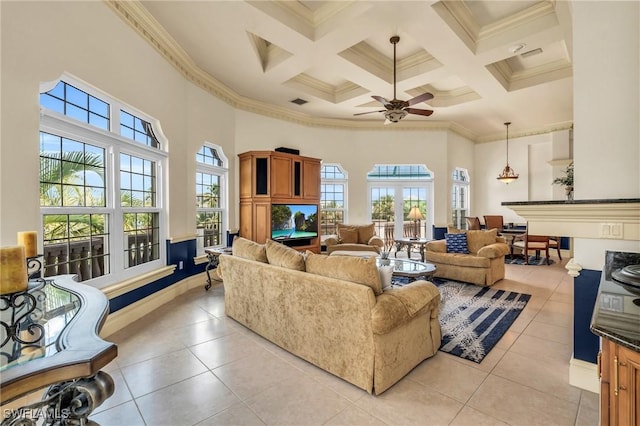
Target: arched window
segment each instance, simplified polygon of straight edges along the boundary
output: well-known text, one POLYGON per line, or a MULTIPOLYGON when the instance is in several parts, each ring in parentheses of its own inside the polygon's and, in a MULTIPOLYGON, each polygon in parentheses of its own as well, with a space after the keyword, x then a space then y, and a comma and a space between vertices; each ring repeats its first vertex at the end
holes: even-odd
POLYGON ((323 164, 321 170, 321 197, 320 201, 321 213, 321 235, 325 236, 335 234, 337 223, 345 223, 347 212, 347 174, 339 164, 323 164))
POLYGON ((433 204, 433 175, 425 165, 415 164, 393 164, 389 165, 375 165, 373 169, 367 176, 369 191, 370 216, 376 227, 376 234, 386 239, 413 236, 415 226, 418 225, 417 236, 424 238, 431 238, 434 211, 433 204), (408 217, 410 211, 413 206, 417 206, 424 219, 417 223, 408 217))
POLYGON ((221 147, 210 143, 205 143, 196 154, 196 217, 197 239, 197 253, 201 255, 206 247, 227 245, 223 233, 227 230, 228 216, 227 182, 228 174, 227 159, 224 154, 221 147))
POLYGON ((451 202, 452 226, 459 229, 467 229, 467 225, 465 217, 469 215, 469 179, 467 170, 460 168, 456 168, 452 174, 452 191, 451 202))
POLYGON ((79 279, 100 287, 156 269, 165 264, 165 216, 163 203, 166 198, 163 177, 167 155, 161 148, 166 142, 157 120, 65 73, 60 80, 41 84, 40 91, 41 120, 40 126, 40 195, 43 230, 44 262, 45 276, 72 273, 78 275, 79 279))

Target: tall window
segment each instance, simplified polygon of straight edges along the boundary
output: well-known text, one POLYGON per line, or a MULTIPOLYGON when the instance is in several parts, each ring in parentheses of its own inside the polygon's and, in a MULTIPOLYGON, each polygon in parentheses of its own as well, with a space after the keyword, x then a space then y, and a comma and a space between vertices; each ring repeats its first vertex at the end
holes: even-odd
POLYGON ((227 214, 227 161, 220 147, 206 142, 196 154, 196 211, 197 245, 198 253, 202 253, 205 247, 213 246, 226 245, 226 240, 222 234, 226 230, 227 214))
POLYGON ((456 168, 452 174, 452 179, 453 183, 452 188, 451 206, 452 218, 452 225, 459 229, 467 229, 467 225, 465 217, 469 215, 469 182, 467 170, 456 168))
POLYGON ((66 74, 62 80, 41 85, 40 103, 42 114, 40 126, 40 194, 44 247, 44 262, 45 276, 70 273, 78 275, 78 279, 99 287, 152 270, 164 265, 164 248, 162 242, 165 238, 162 224, 166 222, 162 204, 165 192, 161 178, 167 154, 160 150, 160 143, 152 124, 155 120, 66 74))
POLYGON ((367 176, 368 181, 371 218, 376 227, 376 234, 387 240, 400 237, 412 237, 416 226, 418 236, 430 238, 433 221, 433 175, 425 166, 417 164, 401 165, 375 165, 373 169, 367 176), (408 218, 409 212, 413 206, 417 206, 425 219, 417 223, 408 218))
POLYGON ((337 223, 345 223, 347 210, 346 199, 347 175, 339 164, 324 164, 321 169, 321 197, 320 201, 321 211, 321 235, 328 235, 335 234, 337 223))

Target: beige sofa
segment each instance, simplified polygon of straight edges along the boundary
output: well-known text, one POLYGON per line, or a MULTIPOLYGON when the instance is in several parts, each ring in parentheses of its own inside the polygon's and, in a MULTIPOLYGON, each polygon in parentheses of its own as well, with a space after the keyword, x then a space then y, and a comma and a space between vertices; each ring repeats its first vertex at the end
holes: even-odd
POLYGON ((335 251, 374 251, 379 253, 384 245, 384 241, 375 234, 375 226, 372 222, 371 224, 363 225, 337 224, 336 229, 337 234, 333 236, 329 236, 325 241, 328 255, 335 251))
POLYGON ((425 260, 436 266, 435 277, 451 279, 471 283, 482 286, 489 286, 505 277, 505 255, 511 252, 503 237, 498 237, 496 228, 488 231, 480 230, 474 230, 466 231, 469 254, 453 253, 447 253, 446 240, 438 240, 427 242, 425 252, 425 260))
POLYGON ((374 260, 355 257, 321 255, 307 252, 306 256, 280 244, 268 240, 265 246, 236 237, 233 248, 233 256, 220 255, 220 271, 224 283, 226 315, 279 346, 307 361, 371 393, 380 394, 402 378, 417 365, 437 352, 441 342, 441 333, 438 315, 441 294, 433 284, 425 281, 417 281, 403 287, 382 291, 379 273, 374 260))

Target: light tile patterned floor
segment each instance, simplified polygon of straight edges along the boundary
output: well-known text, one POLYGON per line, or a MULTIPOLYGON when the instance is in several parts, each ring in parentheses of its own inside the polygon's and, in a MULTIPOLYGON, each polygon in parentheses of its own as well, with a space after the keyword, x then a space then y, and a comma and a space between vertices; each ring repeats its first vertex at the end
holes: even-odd
POLYGON ((569 363, 572 352, 572 281, 561 262, 557 262, 550 266, 507 265, 507 277, 494 287, 533 294, 531 301, 504 337, 480 365, 442 352, 423 362, 398 383, 380 396, 372 396, 277 347, 224 316, 223 286, 219 285, 207 292, 202 288, 194 289, 110 337, 119 346, 119 357, 106 368, 116 381, 116 392, 91 418, 103 426, 118 425, 376 425, 598 425, 598 395, 568 385, 569 363))

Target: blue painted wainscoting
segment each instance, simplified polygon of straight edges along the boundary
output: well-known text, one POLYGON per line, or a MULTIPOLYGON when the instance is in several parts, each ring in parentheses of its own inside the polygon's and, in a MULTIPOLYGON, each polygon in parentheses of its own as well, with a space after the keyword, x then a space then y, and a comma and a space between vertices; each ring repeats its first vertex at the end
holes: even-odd
POLYGON ((595 304, 602 271, 595 270, 583 269, 578 277, 574 277, 574 358, 592 363, 596 363, 599 350, 599 337, 590 331, 591 320, 595 304))
POLYGON ((192 261, 196 255, 196 239, 176 243, 166 242, 167 261, 167 265, 176 265, 176 269, 173 274, 114 298, 110 300, 110 313, 113 313, 123 308, 191 276, 204 272, 207 262, 197 265, 192 261), (183 263, 183 269, 179 270, 177 266, 181 260, 183 263))

